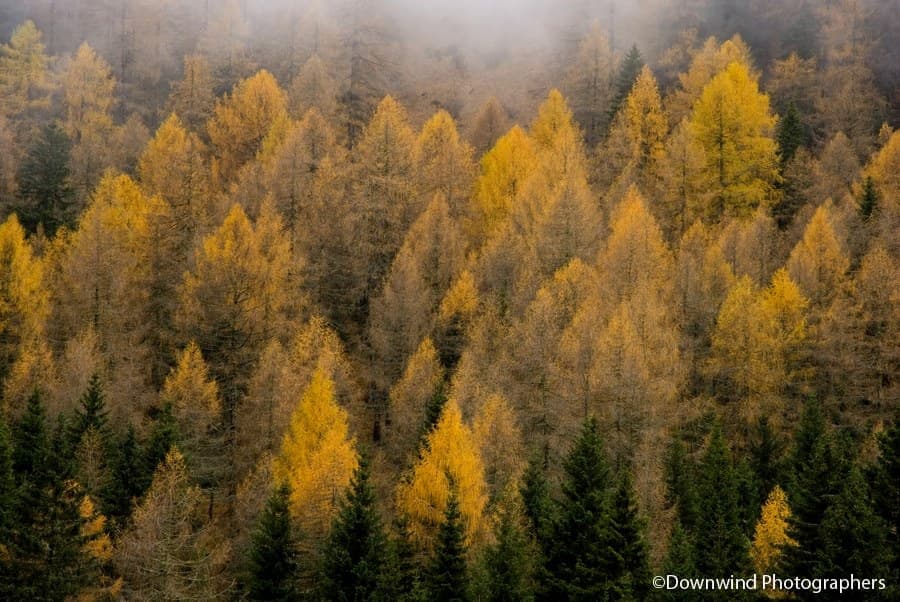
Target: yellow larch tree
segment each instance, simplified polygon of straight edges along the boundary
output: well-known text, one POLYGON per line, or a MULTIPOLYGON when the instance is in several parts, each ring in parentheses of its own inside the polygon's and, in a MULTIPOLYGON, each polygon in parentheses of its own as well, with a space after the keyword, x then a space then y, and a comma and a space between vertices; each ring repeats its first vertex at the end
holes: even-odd
POLYGON ((485 468, 485 478, 491 499, 497 499, 510 488, 517 487, 525 467, 525 449, 520 428, 514 410, 502 395, 491 394, 476 414, 473 423, 473 435, 485 468))
POLYGON ((736 62, 746 67, 748 71, 752 71, 752 56, 749 48, 738 34, 720 45, 714 37, 708 38, 702 47, 694 54, 688 71, 678 75, 680 87, 665 101, 672 125, 676 124, 689 114, 696 100, 700 97, 705 86, 731 63, 736 62))
MULTIPOLYGON (((369 336, 384 378, 391 382, 398 376, 407 357, 412 354, 422 339, 432 328, 441 299, 461 266, 464 258, 462 234, 451 214, 446 199, 438 192, 425 211, 410 228, 385 280, 381 293, 371 302, 369 336)), ((381 382, 385 389, 389 383, 381 382)))
POLYGON ((185 273, 180 292, 180 305, 176 317, 185 338, 195 340, 210 366, 212 375, 222 388, 224 424, 227 432, 231 432, 234 422, 234 410, 263 345, 277 333, 283 333, 290 296, 286 286, 290 259, 288 244, 277 218, 260 219, 256 229, 241 208, 235 204, 220 227, 205 238, 197 252, 194 269, 185 273))
POLYGON ((425 338, 408 361, 401 377, 392 387, 389 393, 386 421, 386 440, 389 453, 398 465, 407 466, 416 450, 426 419, 426 408, 435 395, 440 394, 443 385, 444 371, 433 343, 430 338, 425 338))
POLYGON ((236 177, 239 168, 256 155, 273 125, 287 115, 287 100, 285 94, 274 77, 268 71, 262 70, 251 77, 238 82, 232 91, 217 103, 212 117, 207 126, 215 154, 219 161, 220 172, 227 179, 236 177))
POLYGON ((482 106, 472 122, 468 137, 473 145, 476 153, 480 156, 487 152, 510 127, 509 116, 498 99, 492 95, 482 106))
POLYGON ((314 54, 305 62, 291 82, 288 92, 289 108, 292 115, 298 119, 303 117, 310 109, 315 108, 329 123, 333 124, 338 112, 338 86, 331 77, 324 62, 319 56, 314 54))
POLYGON ((575 118, 585 131, 585 140, 590 145, 596 144, 602 137, 608 124, 608 112, 613 93, 614 56, 608 40, 600 24, 595 22, 580 41, 565 79, 564 90, 571 100, 575 118))
POLYGON ((196 343, 190 342, 186 348, 178 354, 175 366, 166 378, 160 396, 162 406, 169 405, 178 422, 179 446, 185 455, 193 477, 201 483, 208 485, 216 481, 222 470, 220 442, 213 431, 219 420, 222 405, 216 382, 209 375, 209 369, 196 343))
POLYGON ((5 378, 9 372, 12 364, 23 349, 42 339, 49 310, 49 300, 45 282, 43 262, 34 253, 16 216, 12 214, 0 227, 0 378, 5 378))
POLYGON ((290 507, 307 541, 320 542, 327 534, 332 520, 339 508, 338 503, 347 487, 358 462, 354 440, 350 438, 347 413, 337 404, 333 382, 322 368, 318 368, 294 410, 288 430, 284 437, 280 453, 273 461, 273 476, 276 483, 287 483, 291 488, 290 507))
POLYGON ((797 542, 788 534, 788 523, 791 513, 786 494, 777 484, 769 494, 762 508, 760 518, 755 526, 754 535, 750 550, 750 554, 754 567, 759 574, 772 572, 778 568, 779 562, 783 555, 785 547, 798 546, 797 542))
POLYGON ((434 331, 435 343, 444 364, 452 369, 456 364, 463 349, 469 328, 480 306, 480 296, 472 272, 465 268, 455 279, 442 299, 439 307, 434 331))
POLYGON ((216 100, 214 90, 214 83, 209 65, 206 58, 201 53, 184 56, 182 78, 172 84, 172 90, 166 104, 167 110, 178 115, 187 127, 193 132, 199 134, 212 115, 216 100))
MULTIPOLYGON (((0 45, 0 113, 6 117, 14 119, 33 109, 49 106, 49 95, 50 83, 48 69, 49 59, 45 52, 45 47, 42 41, 42 34, 31 20, 27 20, 13 31, 8 44, 0 45)), ((20 136, 25 132, 17 128, 20 136)))
POLYGON ((497 232, 509 216, 521 188, 537 167, 537 158, 533 143, 528 135, 519 126, 514 126, 511 130, 497 140, 496 144, 481 158, 481 174, 476 183, 469 225, 470 235, 476 242, 482 242, 497 232))
POLYGON ((444 195, 454 218, 459 219, 463 214, 471 189, 475 170, 472 147, 459 136, 455 122, 450 114, 442 110, 434 114, 423 126, 415 146, 416 173, 418 180, 418 192, 429 200, 436 192, 444 195))
POLYGON ((771 319, 775 359, 772 366, 781 365, 778 389, 789 388, 794 391, 801 390, 806 376, 802 370, 806 344, 808 336, 806 315, 809 303, 800 290, 799 286, 791 279, 786 270, 781 268, 773 276, 770 284, 763 292, 760 300, 761 309, 767 320, 771 319))
POLYGON ((629 141, 633 148, 635 154, 632 158, 639 170, 647 172, 648 179, 655 170, 657 165, 664 155, 668 123, 663 109, 657 82, 650 68, 645 65, 640 72, 616 119, 622 121, 629 141))
POLYGON ((471 431, 463 421, 458 403, 451 399, 445 404, 440 419, 430 434, 408 481, 402 482, 397 488, 396 496, 398 511, 408 519, 407 527, 414 544, 422 550, 429 551, 433 548, 439 527, 442 523, 452 488, 456 494, 463 520, 466 544, 469 548, 476 547, 485 540, 487 526, 484 515, 487 499, 487 495, 483 464, 471 431))
POLYGON ((704 216, 704 201, 708 195, 703 186, 702 179, 706 161, 704 149, 691 134, 689 123, 685 117, 673 130, 666 143, 664 157, 660 168, 663 191, 658 215, 670 241, 677 240, 695 220, 704 216))
POLYGON ((159 195, 167 201, 172 209, 172 216, 181 238, 180 258, 186 258, 189 248, 193 247, 195 233, 202 232, 208 227, 212 213, 207 200, 210 185, 204 145, 198 136, 185 128, 178 115, 172 113, 161 125, 140 156, 137 167, 139 179, 144 190, 151 195, 159 195))
POLYGON ((706 163, 702 173, 708 189, 715 192, 706 209, 706 218, 716 220, 724 214, 743 216, 749 215, 756 206, 769 204, 775 196, 775 185, 780 177, 778 171, 777 146, 773 138, 776 119, 770 112, 768 96, 759 92, 757 81, 745 65, 733 62, 707 84, 694 106, 689 122, 691 135, 703 149, 706 163))
POLYGON ((788 272, 815 308, 826 308, 845 280, 850 264, 832 221, 832 212, 828 203, 818 207, 807 225, 802 238, 791 252, 787 265, 788 272))

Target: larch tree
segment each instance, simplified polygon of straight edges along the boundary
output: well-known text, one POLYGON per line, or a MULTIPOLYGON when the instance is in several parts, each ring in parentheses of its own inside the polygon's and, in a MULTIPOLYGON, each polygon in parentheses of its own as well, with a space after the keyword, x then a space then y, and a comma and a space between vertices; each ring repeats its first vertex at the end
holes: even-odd
POLYGON ((286 482, 291 487, 290 508, 304 536, 305 541, 319 543, 324 541, 333 519, 339 511, 338 500, 350 484, 352 475, 358 464, 354 441, 349 435, 349 426, 347 412, 339 406, 335 398, 335 384, 323 369, 318 367, 293 413, 288 430, 284 437, 279 455, 274 458, 273 475, 277 482, 286 482))
POLYGON ((608 125, 608 112, 612 94, 612 81, 614 70, 614 58, 607 39, 599 24, 594 24, 579 44, 578 48, 566 78, 565 89, 572 102, 574 117, 584 130, 586 144, 593 146, 601 139, 608 125))
POLYGON ((645 65, 637 75, 633 85, 624 100, 620 114, 626 125, 628 134, 636 153, 635 158, 638 168, 652 174, 665 152, 664 145, 667 133, 667 118, 663 109, 657 82, 649 68, 645 65))
POLYGON ((79 199, 84 200, 100 178, 103 168, 108 164, 111 150, 106 143, 113 130, 111 111, 115 102, 114 91, 116 84, 109 66, 87 43, 82 43, 69 63, 62 77, 63 103, 65 114, 63 127, 73 144, 70 168, 72 184, 79 199))
POLYGON ((664 158, 660 168, 663 190, 659 212, 661 223, 671 241, 679 238, 695 220, 705 215, 705 208, 703 204, 705 197, 702 179, 706 164, 705 151, 692 134, 687 117, 675 126, 666 143, 664 158))
POLYGON ((13 31, 8 44, 0 45, 0 113, 6 117, 16 121, 15 136, 18 140, 23 140, 23 135, 27 134, 30 129, 25 121, 34 110, 49 106, 50 78, 48 69, 50 60, 46 53, 41 31, 37 29, 33 21, 27 20, 13 31))
POLYGON ((416 174, 418 181, 418 193, 428 199, 438 192, 444 196, 454 218, 459 219, 464 213, 474 177, 473 149, 458 134, 456 125, 451 115, 445 111, 438 111, 423 126, 415 147, 416 174))
MULTIPOLYGON (((463 262, 464 244, 461 232, 451 214, 450 208, 445 198, 438 192, 425 211, 410 228, 385 280, 380 294, 372 300, 370 309, 369 340, 376 354, 375 359, 384 378, 391 383, 399 375, 407 357, 413 353, 423 337, 431 331, 441 299, 463 262)), ((385 389, 390 383, 381 383, 385 389)))
POLYGON ((354 206, 359 208, 354 214, 351 227, 356 236, 355 253, 351 260, 355 297, 351 301, 356 307, 352 315, 358 321, 365 317, 369 300, 375 295, 390 267, 394 257, 402 244, 404 234, 423 207, 418 204, 414 186, 414 163, 415 136, 407 121, 406 110, 395 100, 389 96, 381 101, 354 149, 353 200, 354 206))
POLYGON ((202 54, 185 55, 183 66, 183 74, 181 79, 174 83, 166 105, 167 109, 181 118, 187 128, 199 135, 213 114, 216 100, 214 90, 214 83, 209 64, 202 54))
POLYGON ((178 421, 179 431, 178 446, 183 452, 192 477, 204 486, 215 485, 222 469, 221 460, 222 451, 214 431, 220 419, 222 406, 216 382, 209 377, 209 369, 196 343, 192 342, 176 357, 176 365, 165 380, 160 396, 160 404, 171 406, 173 414, 178 421))
POLYGON ((487 494, 483 464, 471 431, 463 422, 461 412, 456 402, 451 400, 445 404, 439 420, 434 429, 429 435, 409 480, 403 482, 397 487, 396 496, 397 508, 407 519, 410 536, 417 547, 426 551, 434 550, 437 546, 438 531, 454 490, 458 500, 466 545, 471 548, 483 542, 486 528, 484 513, 487 502, 487 494))
POLYGON ((251 77, 237 83, 230 94, 217 102, 213 115, 207 125, 209 135, 218 164, 219 172, 227 179, 233 179, 237 175, 239 168, 252 159, 260 149, 273 124, 287 115, 287 102, 286 95, 272 75, 268 71, 262 70, 251 77))
POLYGON ((485 469, 485 477, 491 499, 498 499, 504 492, 513 491, 518 487, 525 467, 524 443, 515 412, 506 399, 499 394, 490 395, 473 420, 473 436, 478 447, 485 469))
POLYGON ((289 109, 294 118, 302 118, 310 109, 315 108, 330 124, 334 124, 338 114, 338 86, 329 74, 325 63, 319 56, 314 53, 303 65, 292 81, 288 90, 289 109))
POLYGON ((155 473, 150 488, 133 514, 133 523, 123 535, 116 548, 114 562, 124 579, 123 593, 132 599, 147 600, 162 598, 178 599, 199 598, 213 598, 226 594, 230 585, 222 571, 230 553, 227 546, 217 542, 211 526, 200 518, 204 510, 201 490, 190 483, 184 459, 177 449, 173 447, 155 473))
POLYGON ((783 547, 798 545, 788 534, 788 519, 791 513, 786 494, 777 484, 772 490, 762 508, 761 516, 755 527, 753 539, 750 550, 751 559, 754 567, 759 574, 774 572, 778 568, 783 547))
POLYGON ((493 147, 499 138, 508 131, 510 124, 509 116, 498 99, 492 95, 480 108, 471 125, 471 131, 468 136, 478 156, 483 155, 493 147))
POLYGON ((707 218, 715 220, 724 214, 746 216, 757 206, 770 204, 774 197, 776 184, 779 178, 778 169, 777 147, 773 138, 775 121, 769 109, 769 97, 759 92, 756 80, 745 66, 739 63, 731 63, 705 86, 692 111, 689 123, 691 134, 703 149, 706 163, 702 174, 712 195, 706 213, 707 218))
POLYGON ((666 103, 671 123, 675 125, 690 114, 694 104, 700 97, 705 87, 716 75, 725 70, 730 63, 736 62, 746 67, 748 71, 752 70, 752 56, 749 48, 738 34, 720 45, 714 37, 708 38, 701 48, 694 53, 688 70, 678 75, 679 88, 670 95, 666 103))
POLYGON ((814 308, 822 309, 829 304, 845 280, 850 264, 832 220, 832 212, 828 204, 824 204, 817 208, 803 233, 803 237, 792 250, 786 266, 791 277, 800 287, 814 308))
POLYGON ((402 375, 390 389, 386 414, 386 445, 393 460, 399 465, 405 466, 410 464, 415 457, 426 416, 426 409, 433 398, 440 393, 443 386, 444 372, 437 352, 430 338, 424 338, 417 349, 409 358, 402 375))
POLYGON ((8 375, 13 363, 24 349, 34 344, 43 337, 50 307, 48 293, 44 279, 44 264, 40 258, 35 256, 31 246, 25 237, 25 233, 15 215, 11 215, 0 227, 0 375, 4 378, 8 375))
POLYGON ((476 181, 469 224, 470 236, 478 242, 482 243, 500 229, 511 213, 518 194, 525 182, 537 167, 537 159, 534 145, 526 133, 519 126, 515 126, 499 138, 493 146, 481 159, 481 174, 476 181))

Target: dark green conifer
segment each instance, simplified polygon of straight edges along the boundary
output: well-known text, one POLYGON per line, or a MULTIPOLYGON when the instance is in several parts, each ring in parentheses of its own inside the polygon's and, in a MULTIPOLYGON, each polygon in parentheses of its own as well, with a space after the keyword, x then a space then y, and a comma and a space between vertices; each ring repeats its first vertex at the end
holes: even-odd
POLYGON ((862 197, 860 201, 859 210, 860 216, 865 220, 869 220, 876 211, 878 206, 878 192, 872 176, 867 176, 863 183, 862 197))
POLYGON ((614 95, 609 108, 608 116, 611 121, 619 111, 625 100, 628 96, 640 72, 644 65, 644 61, 640 52, 636 45, 633 45, 624 58, 616 77, 614 85, 614 95))
POLYGON ((425 589, 429 600, 433 602, 463 602, 469 599, 468 591, 469 583, 462 517, 455 492, 451 486, 451 493, 444 516, 444 520, 439 529, 435 548, 425 576, 425 589))
POLYGON ((487 590, 485 599, 491 602, 525 602, 535 599, 534 567, 537 553, 535 541, 529 540, 523 523, 528 520, 511 500, 504 500, 496 530, 496 543, 488 548, 485 555, 486 582, 487 590))
POLYGON ((249 553, 249 574, 247 586, 248 595, 251 600, 270 601, 289 601, 297 599, 298 560, 295 537, 289 510, 290 487, 284 484, 272 492, 259 518, 249 553))
POLYGON ((41 137, 37 139, 29 150, 18 171, 18 193, 21 201, 20 218, 23 227, 33 233, 41 223, 48 236, 52 236, 59 227, 75 225, 76 211, 73 205, 74 193, 69 181, 69 169, 71 142, 59 126, 51 124, 44 129, 41 137))
POLYGON ((353 476, 347 496, 342 502, 323 553, 323 563, 320 583, 323 596, 333 600, 345 602, 371 600, 379 594, 384 576, 386 549, 386 540, 380 517, 377 510, 375 494, 369 480, 369 469, 367 460, 362 458, 353 476))
POLYGON ((119 444, 115 448, 116 453, 111 464, 110 478, 103 496, 104 502, 104 512, 108 518, 122 520, 128 517, 132 508, 133 501, 144 493, 146 480, 144 476, 145 466, 137 436, 133 425, 129 425, 119 444))
POLYGON ((783 166, 792 158, 799 147, 807 145, 809 136, 794 103, 791 102, 786 113, 781 119, 778 124, 776 138, 778 145, 781 162, 783 166))

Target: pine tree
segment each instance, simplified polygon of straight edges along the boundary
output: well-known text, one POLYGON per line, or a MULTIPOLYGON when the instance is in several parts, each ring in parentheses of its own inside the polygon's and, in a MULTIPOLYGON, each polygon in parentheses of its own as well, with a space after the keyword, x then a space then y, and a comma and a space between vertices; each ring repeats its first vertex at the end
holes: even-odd
POLYGON ((698 488, 698 471, 696 465, 687 456, 687 452, 681 439, 676 436, 670 444, 665 457, 665 470, 666 494, 668 503, 676 508, 679 523, 686 532, 693 532, 700 521, 700 502, 698 488))
POLYGON ((290 488, 285 483, 271 493, 257 523, 248 555, 249 567, 246 589, 251 600, 289 601, 297 599, 298 553, 296 546, 296 534, 293 528, 289 510, 290 488))
MULTIPOLYGON (((672 574, 684 577, 693 577, 697 575, 696 566, 694 560, 694 547, 689 534, 682 526, 680 521, 676 518, 671 531, 666 556, 663 564, 662 575, 672 574)), ((674 590, 667 590, 661 593, 661 599, 674 602, 689 602, 696 597, 694 592, 674 590)))
POLYGON ((606 575, 613 583, 611 587, 610 598, 623 599, 645 599, 648 594, 651 575, 648 552, 645 536, 645 522, 638 514, 637 503, 631 478, 628 471, 619 476, 617 485, 612 497, 610 508, 610 530, 611 538, 608 544, 613 561, 606 575))
POLYGON ((871 176, 867 176, 864 181, 862 195, 859 205, 859 212, 862 219, 868 221, 877 210, 879 198, 878 192, 874 181, 871 176))
POLYGON ((749 567, 748 542, 744 534, 738 495, 738 481, 730 454, 718 425, 713 431, 708 447, 700 465, 698 494, 699 498, 699 522, 695 528, 696 554, 696 565, 700 574, 723 576, 739 573, 749 567))
POLYGON ((438 530, 435 547, 425 578, 425 588, 428 594, 428 599, 437 602, 462 602, 469 599, 468 593, 469 581, 466 556, 465 533, 459 505, 455 491, 451 484, 451 491, 442 522, 438 530))
POLYGON ((562 485, 563 498, 559 502, 558 516, 554 523, 543 577, 550 599, 603 599, 607 594, 614 597, 616 593, 608 579, 608 572, 615 561, 615 551, 610 549, 610 505, 611 477, 599 432, 599 423, 591 416, 583 424, 579 435, 564 462, 565 479, 562 485))
POLYGON ((320 585, 323 597, 343 602, 349 602, 376 599, 382 591, 387 550, 387 543, 376 505, 375 493, 369 481, 369 467, 368 460, 361 458, 351 481, 349 489, 332 526, 328 541, 322 554, 323 562, 320 585))
POLYGON ((634 84, 644 65, 644 60, 639 50, 636 45, 632 45, 619 68, 614 85, 614 95, 609 105, 608 114, 611 121, 619 111, 631 91, 634 84))
POLYGON ((798 148, 808 145, 808 135, 795 104, 791 103, 786 114, 778 123, 776 135, 776 141, 778 145, 780 161, 783 167, 791 160, 798 148))
POLYGON ((523 511, 529 526, 529 531, 541 551, 546 551, 550 542, 552 525, 554 520, 552 502, 546 475, 547 469, 545 459, 540 456, 532 456, 523 474, 520 492, 523 503, 523 511))
POLYGON ((52 236, 60 226, 73 226, 75 222, 74 192, 69 181, 69 167, 71 148, 70 140, 64 131, 54 123, 45 127, 40 137, 34 141, 20 167, 18 173, 18 192, 21 202, 20 216, 24 227, 32 233, 41 223, 48 236, 52 236))

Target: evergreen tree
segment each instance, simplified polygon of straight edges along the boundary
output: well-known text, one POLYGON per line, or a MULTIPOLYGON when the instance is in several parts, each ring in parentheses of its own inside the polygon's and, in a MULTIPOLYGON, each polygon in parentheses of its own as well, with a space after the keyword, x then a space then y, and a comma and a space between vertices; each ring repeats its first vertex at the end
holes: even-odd
MULTIPOLYGON (((694 548, 689 534, 681 525, 680 521, 676 518, 673 525, 669 541, 669 545, 663 566, 662 574, 666 575, 671 574, 687 577, 694 577, 697 573, 694 558, 694 548)), ((662 592, 660 597, 665 600, 690 602, 695 597, 693 592, 674 590, 667 590, 662 592)))
POLYGON ((875 510, 887 524, 888 545, 892 549, 894 564, 893 568, 895 577, 900 577, 900 422, 896 422, 879 437, 880 456, 870 475, 871 490, 875 510))
POLYGON ((105 407, 105 397, 99 376, 95 373, 91 376, 87 389, 78 402, 80 407, 76 409, 74 419, 70 427, 70 440, 73 447, 79 444, 83 436, 89 429, 93 429, 100 433, 107 433, 108 413, 105 407))
POLYGON ((2 549, 9 536, 9 531, 14 525, 14 509, 17 496, 15 478, 13 470, 13 452, 11 435, 4 415, 0 411, 0 557, 2 557, 2 549))
POLYGON ((666 491, 668 503, 676 507, 678 518, 681 526, 689 532, 693 531, 700 519, 699 515, 696 467, 689 459, 683 443, 677 435, 672 441, 667 451, 665 459, 665 469, 666 491))
POLYGON ((876 211, 878 207, 878 192, 874 181, 871 176, 867 176, 864 181, 861 201, 859 205, 859 212, 861 217, 865 220, 869 220, 876 211))
POLYGON ((45 472, 48 464, 49 448, 49 439, 46 423, 46 413, 43 405, 40 391, 35 389, 29 397, 24 413, 15 426, 13 433, 13 471, 19 483, 24 479, 34 482, 45 484, 49 479, 49 475, 45 472))
POLYGON ((111 463, 110 477, 103 495, 105 514, 112 519, 124 520, 129 516, 134 500, 143 494, 147 480, 145 474, 146 468, 137 436, 133 425, 129 425, 119 444, 115 448, 116 452, 111 463))
POLYGON ((36 140, 28 152, 18 172, 19 195, 21 200, 21 221, 24 227, 31 232, 35 231, 38 225, 42 223, 46 233, 51 236, 59 227, 75 225, 76 209, 73 205, 74 199, 74 192, 69 182, 69 169, 71 142, 63 130, 54 123, 45 128, 40 138, 36 140))
POLYGON ((540 550, 546 551, 550 539, 553 519, 552 513, 553 509, 546 474, 546 463, 543 456, 533 456, 527 466, 522 478, 521 494, 524 513, 528 523, 530 531, 540 550))
MULTIPOLYGON (((890 577, 891 550, 887 543, 888 527, 875 512, 868 487, 859 470, 853 467, 844 482, 842 490, 825 512, 821 523, 820 534, 821 547, 810 550, 814 556, 815 576, 856 575, 886 576, 890 588, 895 590, 896 585, 890 577)), ((840 593, 828 591, 817 596, 800 594, 800 597, 828 600, 844 598, 840 593)), ((875 593, 874 599, 896 599, 887 591, 875 593)))
POLYGON ((708 447, 700 465, 699 478, 699 523, 695 526, 694 536, 696 544, 696 566, 701 575, 727 576, 733 573, 737 574, 749 566, 747 538, 744 533, 739 502, 738 480, 730 455, 720 428, 715 426, 708 447))
POLYGON ((167 454, 176 443, 178 438, 177 424, 173 412, 171 404, 166 404, 157 413, 154 424, 144 451, 144 470, 141 484, 144 489, 149 487, 152 476, 159 464, 165 460, 167 454))
POLYGON ((487 576, 487 587, 486 600, 493 602, 527 602, 533 600, 535 595, 534 587, 535 543, 529 540, 522 524, 524 517, 519 508, 506 500, 505 507, 501 509, 499 523, 496 528, 496 543, 488 548, 485 555, 485 565, 487 576))
POLYGON ((379 594, 383 576, 386 552, 386 540, 376 506, 375 493, 369 481, 369 468, 367 459, 361 458, 353 477, 346 497, 342 502, 323 553, 323 560, 321 586, 323 597, 344 602, 371 600, 379 594))
POLYGON ((636 45, 633 45, 625 57, 618 71, 614 85, 615 93, 611 101, 608 113, 609 119, 612 120, 618 112, 631 91, 635 81, 640 73, 644 65, 644 61, 640 52, 636 45))
POLYGON ((272 492, 259 518, 256 530, 253 534, 251 547, 249 551, 249 575, 247 589, 250 600, 283 601, 295 600, 298 594, 296 586, 298 563, 295 534, 292 527, 289 508, 290 490, 288 485, 283 484, 272 492))
POLYGON ((770 491, 778 484, 783 484, 784 478, 784 463, 783 456, 785 444, 771 426, 767 416, 761 416, 756 424, 754 436, 751 440, 749 452, 749 461, 756 478, 758 499, 764 500, 770 491))
POLYGON ((425 576, 425 586, 430 602, 461 602, 469 599, 468 592, 468 578, 466 562, 465 534, 460 510, 454 487, 451 484, 451 492, 444 515, 444 520, 439 529, 435 549, 425 576))
POLYGON ((419 439, 420 447, 426 442, 426 438, 434 429, 441 417, 443 410, 448 398, 445 383, 441 381, 432 395, 429 399, 425 409, 425 418, 419 439))
POLYGON ((559 504, 558 518, 554 522, 543 576, 549 599, 601 599, 616 592, 610 590, 609 574, 615 551, 610 549, 610 528, 609 511, 610 473, 600 437, 597 419, 592 416, 585 421, 578 437, 564 463, 565 479, 562 485, 563 497, 559 504))
POLYGON ((647 547, 644 534, 645 528, 644 521, 638 515, 637 504, 630 475, 625 471, 620 477, 612 499, 610 514, 611 539, 609 543, 609 553, 613 559, 613 569, 607 577, 614 582, 612 599, 639 600, 644 599, 648 594, 651 577, 647 547))
POLYGON ((797 149, 808 144, 808 134, 795 104, 791 103, 785 115, 781 119, 778 124, 776 136, 782 166, 786 165, 794 155, 797 149))
POLYGON ((826 431, 820 405, 816 399, 809 399, 805 405, 791 458, 791 476, 789 482, 788 496, 791 501, 792 514, 789 520, 788 535, 799 544, 785 551, 785 567, 791 574, 815 576, 817 565, 815 555, 822 547, 821 524, 830 503, 839 492, 844 475, 844 469, 836 456, 836 445, 826 431))

